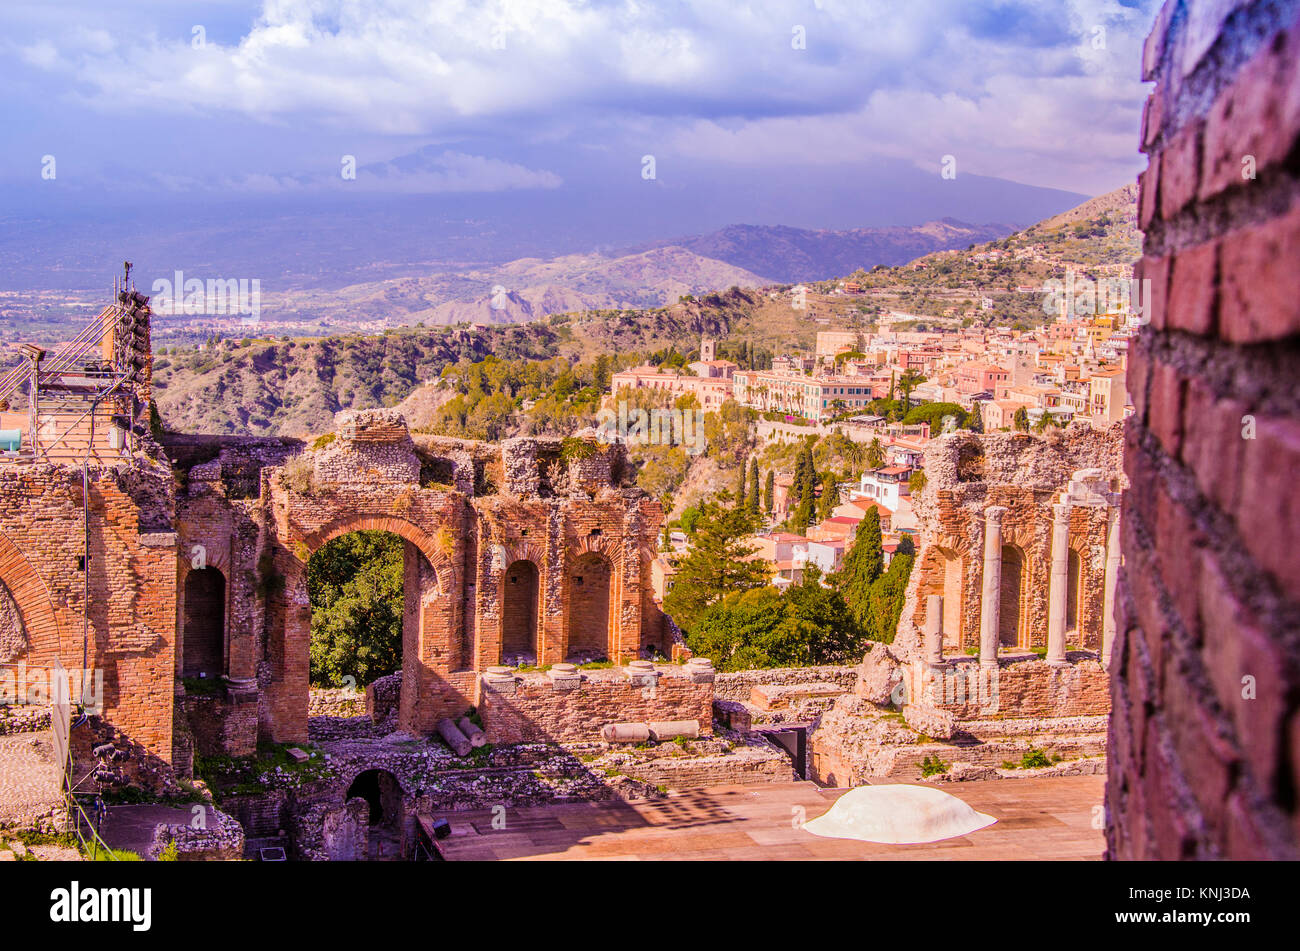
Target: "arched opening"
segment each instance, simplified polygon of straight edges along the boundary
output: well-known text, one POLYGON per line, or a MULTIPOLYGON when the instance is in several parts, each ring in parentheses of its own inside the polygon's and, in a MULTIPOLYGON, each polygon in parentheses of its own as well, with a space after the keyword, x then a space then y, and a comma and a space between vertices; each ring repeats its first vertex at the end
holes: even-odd
POLYGON ((1067 634, 1079 632, 1079 606, 1081 602, 1081 589, 1082 579, 1081 562, 1078 552, 1070 548, 1067 558, 1067 586, 1066 621, 1065 626, 1067 634))
POLYGON ((360 798, 365 800, 369 806, 369 814, 368 821, 371 826, 394 826, 400 823, 401 815, 402 790, 395 776, 389 771, 382 769, 370 769, 357 774, 347 791, 345 800, 360 798))
POLYGON ((610 610, 612 571, 609 560, 597 552, 588 552, 575 562, 568 575, 568 603, 569 607, 567 659, 574 662, 608 659, 610 640, 610 610))
POLYGON ((225 621, 226 583, 223 575, 217 568, 208 567, 189 571, 184 583, 184 623, 182 639, 182 676, 194 678, 219 676, 225 669, 225 621))
POLYGON ((539 655, 538 626, 540 613, 538 568, 531 560, 518 560, 509 565, 503 576, 502 662, 508 664, 535 664, 539 655))
POLYGON ((1024 553, 1015 545, 1004 545, 1002 549, 999 627, 999 645, 1005 647, 1021 647, 1021 608, 1024 591, 1025 574, 1024 553))
POLYGON ((955 553, 944 551, 943 555, 943 643, 945 647, 960 648, 962 605, 962 560, 955 553))
POLYGON ((0 663, 8 663, 21 657, 26 651, 27 643, 21 615, 16 602, 3 582, 0 580, 0 663))
POLYGON ((335 537, 313 552, 307 563, 307 589, 311 608, 310 679, 313 687, 364 686, 401 670, 404 603, 404 540, 394 533, 375 530, 359 530, 335 537))

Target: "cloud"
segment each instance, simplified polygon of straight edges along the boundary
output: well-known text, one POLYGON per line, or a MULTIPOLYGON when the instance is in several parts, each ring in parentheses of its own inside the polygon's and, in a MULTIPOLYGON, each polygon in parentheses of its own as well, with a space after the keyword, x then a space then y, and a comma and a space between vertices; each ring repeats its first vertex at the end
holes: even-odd
MULTIPOLYGON (((67 96, 104 112, 125 107, 192 116, 236 116, 262 123, 410 139, 524 134, 541 139, 583 125, 607 135, 647 128, 682 155, 744 162, 845 160, 862 153, 898 155, 925 165, 951 153, 969 171, 1064 187, 1132 173, 1137 119, 1143 92, 1137 78, 1139 51, 1157 0, 1001 0, 992 4, 953 0, 758 0, 740 5, 731 0, 513 0, 497 3, 415 0, 266 0, 245 28, 221 43, 214 28, 197 44, 190 29, 170 33, 93 29, 53 33, 19 49, 24 64, 67 77, 67 96), (1098 29, 1106 42, 1094 49, 1098 29)), ((474 181, 505 182, 501 187, 554 187, 550 174, 446 151, 441 166, 403 176, 409 186, 423 179, 431 189, 457 190, 474 181)))

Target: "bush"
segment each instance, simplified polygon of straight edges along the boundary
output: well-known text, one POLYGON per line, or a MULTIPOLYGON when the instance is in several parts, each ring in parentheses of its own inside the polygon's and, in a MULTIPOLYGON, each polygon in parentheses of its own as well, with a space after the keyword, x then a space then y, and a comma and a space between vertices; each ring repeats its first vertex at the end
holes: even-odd
POLYGON ((945 773, 951 765, 941 760, 936 754, 926 755, 920 764, 920 770, 923 778, 938 774, 945 773))

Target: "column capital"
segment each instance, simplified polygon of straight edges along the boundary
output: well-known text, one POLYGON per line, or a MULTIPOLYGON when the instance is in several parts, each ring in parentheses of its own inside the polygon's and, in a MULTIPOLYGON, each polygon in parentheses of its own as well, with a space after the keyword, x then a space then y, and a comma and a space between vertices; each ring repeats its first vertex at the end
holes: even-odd
POLYGON ((1059 522, 1067 522, 1072 508, 1072 504, 1068 502, 1060 502, 1052 504, 1054 521, 1059 522))
POLYGON ((995 505, 986 508, 983 513, 986 520, 995 523, 1000 523, 1002 517, 1008 510, 1007 506, 995 505))

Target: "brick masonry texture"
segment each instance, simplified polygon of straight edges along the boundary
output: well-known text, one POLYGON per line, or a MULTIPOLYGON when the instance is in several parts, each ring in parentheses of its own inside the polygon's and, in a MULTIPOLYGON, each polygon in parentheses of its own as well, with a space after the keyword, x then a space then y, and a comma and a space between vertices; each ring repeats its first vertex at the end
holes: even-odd
POLYGON ((599 741, 601 728, 609 723, 697 720, 701 736, 712 733, 713 675, 693 676, 672 666, 659 665, 660 676, 653 685, 631 679, 617 670, 594 670, 586 673, 572 686, 558 684, 542 673, 519 676, 505 684, 485 680, 481 709, 489 741, 494 743, 599 741))
POLYGON ((1116 859, 1300 858, 1300 559, 1295 548, 1300 526, 1295 475, 1300 469, 1300 304, 1296 281, 1300 250, 1300 3, 1227 0, 1187 4, 1166 2, 1144 47, 1143 78, 1155 83, 1146 111, 1141 148, 1150 156, 1139 199, 1146 241, 1138 276, 1153 279, 1157 309, 1136 342, 1127 376, 1137 412, 1126 433, 1125 469, 1132 485, 1123 503, 1117 637, 1111 667, 1113 711, 1108 745, 1107 854, 1116 859))
MULTIPOLYGON (((293 440, 171 436, 161 451, 89 472, 89 521, 84 518, 80 468, 21 464, 0 471, 0 661, 82 667, 82 619, 89 576, 86 647, 89 666, 104 672, 103 720, 157 763, 187 771, 194 755, 251 755, 259 741, 305 742, 310 709, 306 564, 312 553, 333 538, 360 529, 392 531, 405 541, 405 601, 402 676, 397 679, 396 728, 428 735, 441 717, 462 715, 479 701, 479 673, 503 661, 503 632, 528 649, 542 666, 597 655, 617 664, 671 651, 669 627, 653 602, 648 573, 663 515, 659 504, 623 480, 627 470, 622 447, 600 445, 593 436, 515 439, 497 447, 460 440, 412 439, 401 415, 389 409, 339 414, 335 436, 310 449, 293 440), (534 600, 505 599, 506 572, 525 561, 536 574, 534 600), (179 674, 201 668, 210 681, 186 697, 179 674), (89 527, 90 560, 81 559, 89 527), (187 598, 206 607, 186 613, 187 598)), ((659 703, 643 704, 637 690, 586 689, 582 722, 698 718, 708 733, 712 686, 670 676, 659 703)), ((556 724, 537 708, 542 724, 530 728, 515 714, 507 731, 547 734, 556 724)), ((564 726, 562 735, 592 731, 564 726)))

